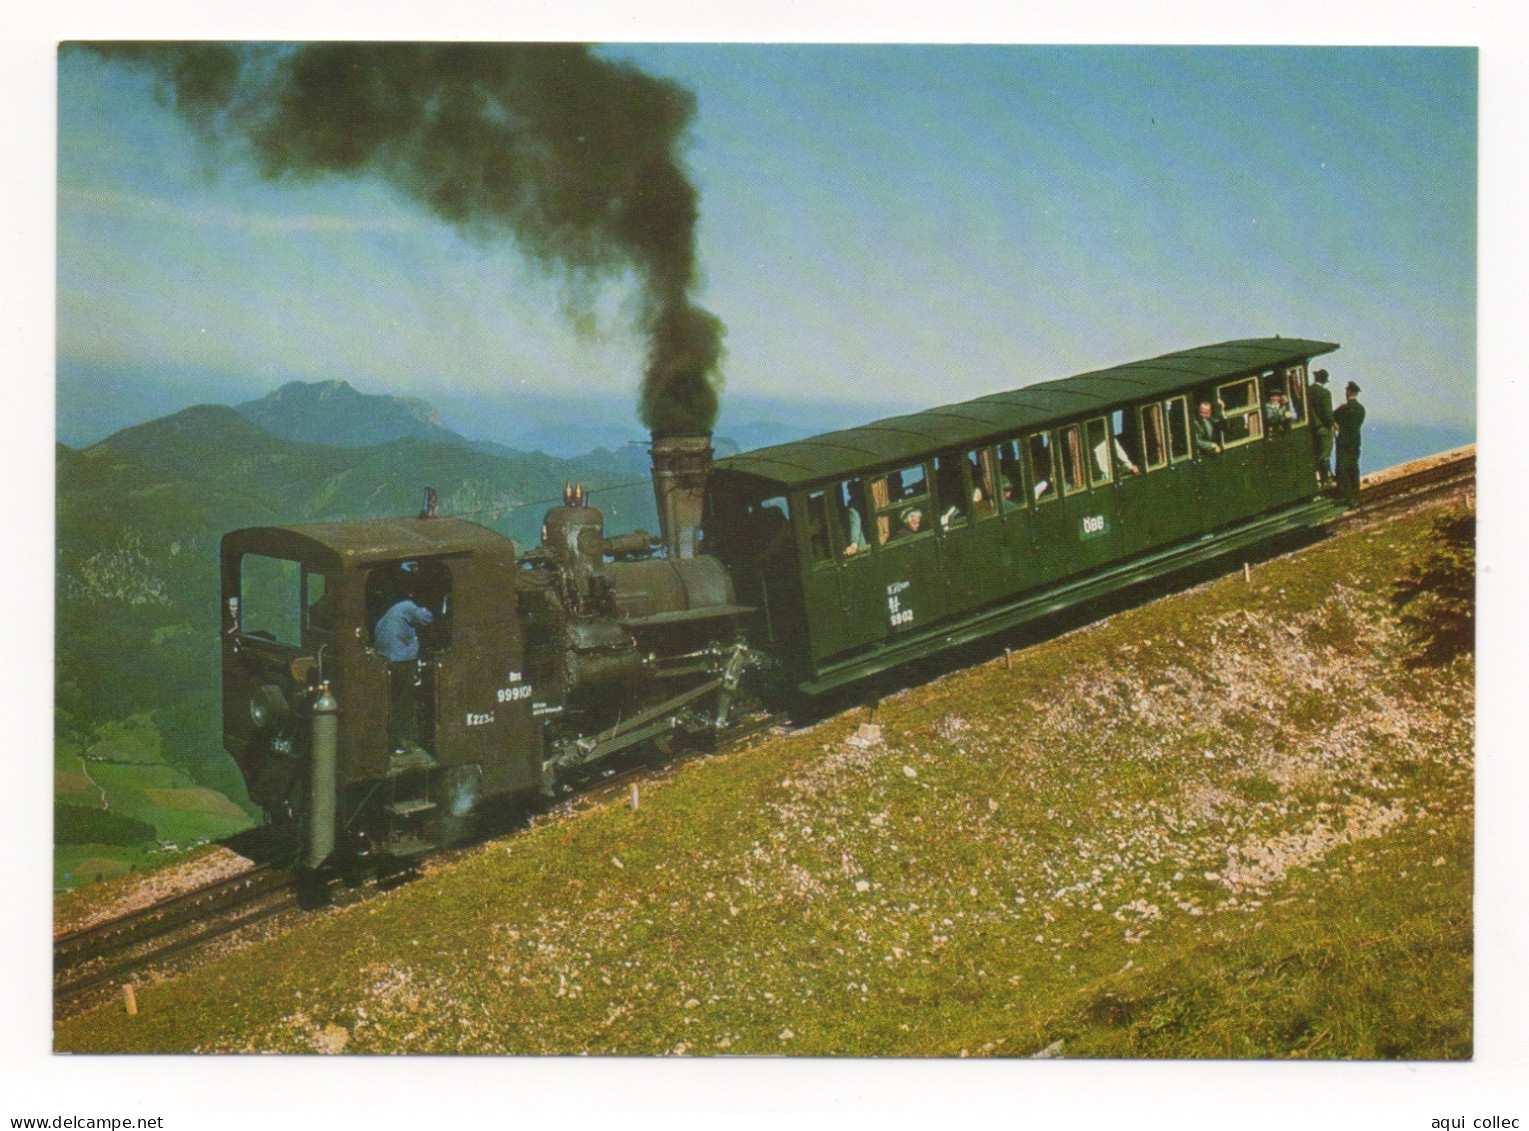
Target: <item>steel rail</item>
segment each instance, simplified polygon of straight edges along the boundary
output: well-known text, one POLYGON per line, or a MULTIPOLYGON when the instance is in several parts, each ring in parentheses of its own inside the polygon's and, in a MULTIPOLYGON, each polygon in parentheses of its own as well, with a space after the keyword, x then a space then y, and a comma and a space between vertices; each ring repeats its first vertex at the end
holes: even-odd
MULTIPOLYGON (((91 991, 110 984, 124 984, 132 975, 298 906, 298 897, 289 889, 278 888, 264 894, 275 894, 275 900, 267 906, 246 914, 204 924, 193 934, 78 977, 55 983, 53 996, 56 1011, 67 1007, 91 991)), ((147 943, 174 931, 168 930, 137 941, 147 943)), ((195 925, 192 920, 178 923, 176 929, 184 929, 195 925)))
POLYGON ((179 928, 192 919, 228 904, 236 906, 268 892, 290 886, 295 878, 271 865, 259 865, 240 873, 167 898, 109 920, 66 933, 54 939, 53 948, 55 974, 86 962, 118 952, 179 928))

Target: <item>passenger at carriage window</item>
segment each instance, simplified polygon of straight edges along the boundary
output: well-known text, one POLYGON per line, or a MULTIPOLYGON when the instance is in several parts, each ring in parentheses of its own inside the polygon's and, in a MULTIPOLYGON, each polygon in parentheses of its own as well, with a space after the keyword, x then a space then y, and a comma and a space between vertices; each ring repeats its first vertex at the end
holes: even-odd
POLYGON ((1196 416, 1192 420, 1191 427, 1194 450, 1197 454, 1204 455, 1216 454, 1222 451, 1222 445, 1219 440, 1220 429, 1212 416, 1212 406, 1209 400, 1200 400, 1196 416))
POLYGON ((996 513, 996 501, 994 487, 994 459, 992 448, 969 451, 966 456, 970 478, 973 488, 972 495, 973 509, 976 516, 981 517, 996 513))
POLYGON ((1021 466, 1017 442, 1010 442, 999 446, 999 471, 1003 487, 1003 498, 1012 499, 1023 494, 1021 466))
POLYGON ((1265 425, 1265 434, 1270 436, 1288 432, 1295 418, 1283 392, 1277 388, 1270 391, 1267 403, 1263 407, 1263 417, 1265 425))
MULTIPOLYGON (((1028 441, 1031 477, 1033 482, 1032 495, 1037 502, 1056 498, 1055 471, 1055 463, 1049 433, 1041 432, 1030 436, 1028 441)), ((1015 494, 1023 494, 1018 489, 1015 494)))
POLYGON ((1140 468, 1130 457, 1122 443, 1121 437, 1117 434, 1114 438, 1113 444, 1117 467, 1121 468, 1133 475, 1140 474, 1140 468))
POLYGON ((846 510, 848 530, 848 542, 843 552, 847 557, 869 548, 869 544, 865 538, 863 520, 858 509, 852 506, 846 510))
POLYGON ((870 548, 865 532, 865 509, 863 488, 860 478, 843 481, 840 485, 838 495, 846 538, 843 555, 848 557, 870 548))
POLYGON ((1113 449, 1117 470, 1126 472, 1133 475, 1140 474, 1140 468, 1137 462, 1129 453, 1126 441, 1130 438, 1130 449, 1138 447, 1136 435, 1127 436, 1127 416, 1124 410, 1115 410, 1110 416, 1110 429, 1113 436, 1113 449))
POLYGON ((909 536, 920 532, 923 519, 922 511, 917 508, 910 508, 901 513, 898 530, 893 535, 894 539, 909 536))
POLYGON ((968 508, 965 496, 965 486, 961 471, 961 457, 957 455, 943 455, 936 458, 935 465, 936 495, 939 506, 943 508, 939 513, 939 526, 944 530, 965 524, 968 508))

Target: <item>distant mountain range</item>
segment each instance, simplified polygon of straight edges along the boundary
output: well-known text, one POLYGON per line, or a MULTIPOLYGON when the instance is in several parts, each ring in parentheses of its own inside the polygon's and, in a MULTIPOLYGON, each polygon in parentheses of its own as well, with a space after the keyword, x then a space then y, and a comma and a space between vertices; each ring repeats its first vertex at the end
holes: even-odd
MULTIPOLYGON (((441 412, 422 398, 360 393, 343 379, 309 383, 291 382, 263 397, 236 405, 234 410, 273 435, 297 443, 317 443, 340 447, 366 447, 405 438, 458 446, 513 459, 525 452, 488 440, 470 438, 443 425, 441 412)), ((641 432, 633 426, 617 429, 575 417, 558 424, 537 425, 522 433, 519 440, 531 450, 561 452, 626 448, 624 438, 641 432)), ((713 442, 722 455, 808 436, 808 429, 770 419, 738 425, 713 442)))
MULTIPOLYGON (((130 427, 161 418, 197 403, 225 403, 280 438, 346 447, 373 445, 406 436, 503 455, 518 451, 539 451, 569 459, 599 448, 615 450, 645 438, 628 395, 611 392, 575 393, 563 387, 517 387, 512 391, 439 390, 431 400, 364 392, 345 380, 291 381, 273 391, 250 378, 194 372, 108 370, 60 361, 57 370, 57 440, 79 450, 130 427)), ((814 432, 862 423, 873 415, 920 407, 886 403, 875 408, 837 403, 805 403, 797 399, 733 393, 726 397, 720 434, 743 450, 799 438, 814 432)))

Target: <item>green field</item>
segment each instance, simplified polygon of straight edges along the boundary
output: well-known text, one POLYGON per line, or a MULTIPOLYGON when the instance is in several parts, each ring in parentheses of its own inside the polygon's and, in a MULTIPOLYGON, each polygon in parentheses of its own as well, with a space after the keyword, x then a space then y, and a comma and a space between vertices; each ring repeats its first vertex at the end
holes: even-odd
POLYGON ((144 714, 98 726, 87 743, 62 739, 55 743, 55 801, 62 805, 100 811, 120 820, 124 827, 141 821, 153 831, 124 835, 110 842, 69 842, 59 829, 54 854, 54 890, 67 890, 128 872, 156 866, 169 852, 229 835, 251 826, 252 817, 226 795, 196 783, 183 769, 171 765, 164 759, 160 734, 151 715, 144 714))
POLYGON ((687 764, 644 788, 641 803, 559 814, 421 880, 139 993, 139 1016, 108 1009, 58 1026, 56 1047, 76 1051, 215 1051, 668 1054, 1459 1058, 1471 1056, 1474 660, 1467 654, 1442 667, 1407 666, 1413 646, 1388 598, 1393 581, 1437 545, 1429 514, 1346 534, 1299 553, 1115 616, 1108 621, 897 696, 865 711, 737 753, 687 764))

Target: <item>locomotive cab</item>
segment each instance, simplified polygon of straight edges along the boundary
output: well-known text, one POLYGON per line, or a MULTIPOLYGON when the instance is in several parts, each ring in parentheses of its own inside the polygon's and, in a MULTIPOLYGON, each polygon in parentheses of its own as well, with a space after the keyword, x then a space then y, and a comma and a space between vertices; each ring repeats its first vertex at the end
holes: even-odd
POLYGON ((525 671, 517 598, 515 550, 508 538, 463 520, 432 517, 240 530, 225 536, 222 549, 223 741, 272 823, 293 829, 316 866, 335 849, 360 855, 378 849, 401 854, 460 836, 473 809, 482 797, 537 788, 542 784, 541 725, 532 708, 537 692, 525 671), (406 601, 412 648, 402 649, 383 623, 406 601), (325 717, 338 721, 327 739, 325 717))

